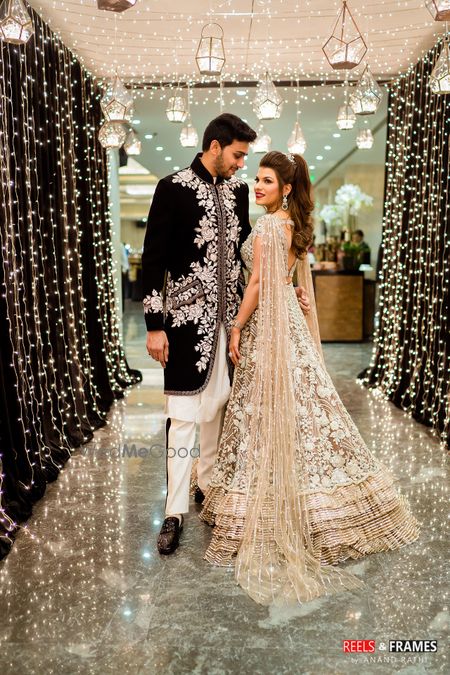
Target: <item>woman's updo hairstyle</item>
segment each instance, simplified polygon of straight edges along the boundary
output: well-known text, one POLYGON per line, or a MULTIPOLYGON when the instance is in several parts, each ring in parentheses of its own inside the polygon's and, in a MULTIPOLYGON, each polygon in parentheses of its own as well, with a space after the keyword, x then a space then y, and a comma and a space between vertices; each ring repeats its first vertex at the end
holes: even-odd
POLYGON ((307 162, 298 154, 287 154, 277 151, 270 151, 261 159, 260 167, 269 168, 275 172, 280 190, 280 198, 279 207, 282 203, 282 188, 287 184, 291 184, 292 189, 287 197, 288 211, 294 223, 292 243, 292 248, 297 258, 304 258, 313 239, 313 231, 312 214, 314 207, 311 193, 312 189, 307 162))

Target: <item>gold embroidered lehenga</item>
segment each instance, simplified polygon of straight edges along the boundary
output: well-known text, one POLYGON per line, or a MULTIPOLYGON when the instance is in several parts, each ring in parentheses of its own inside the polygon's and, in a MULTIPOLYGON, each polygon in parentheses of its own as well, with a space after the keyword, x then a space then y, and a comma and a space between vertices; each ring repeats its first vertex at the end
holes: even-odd
POLYGON ((242 256, 248 270, 252 270, 254 236, 261 236, 261 261, 259 305, 242 330, 240 346, 241 361, 235 372, 213 475, 204 500, 200 518, 214 527, 212 539, 204 558, 215 565, 234 566, 237 582, 260 604, 305 602, 321 595, 362 586, 362 581, 336 563, 377 552, 396 549, 415 540, 419 533, 419 524, 411 513, 406 499, 397 493, 389 470, 371 454, 341 401, 323 363, 320 345, 314 339, 298 303, 293 284, 286 281, 293 271, 287 269, 288 245, 280 217, 267 215, 260 218, 242 248, 242 256))

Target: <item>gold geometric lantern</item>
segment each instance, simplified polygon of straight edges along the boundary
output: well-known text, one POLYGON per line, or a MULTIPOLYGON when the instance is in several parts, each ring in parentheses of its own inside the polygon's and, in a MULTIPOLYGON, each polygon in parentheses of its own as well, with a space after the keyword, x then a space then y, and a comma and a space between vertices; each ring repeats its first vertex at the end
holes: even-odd
POLYGON ((425 0, 425 4, 427 8, 430 12, 432 16, 435 21, 443 21, 450 20, 450 0, 425 0))
POLYGON ((169 98, 168 103, 166 110, 166 115, 169 121, 176 123, 182 123, 186 120, 187 114, 187 110, 185 98, 179 95, 169 98))
POLYGON ((123 12, 132 7, 136 4, 137 0, 97 0, 97 6, 99 10, 106 10, 116 12, 123 12))
POLYGON ((323 45, 322 49, 331 67, 335 69, 351 69, 357 66, 361 62, 367 51, 367 46, 361 33, 347 5, 346 0, 343 0, 343 5, 339 14, 331 35, 327 42, 323 45))
POLYGON ((259 120, 266 120, 277 119, 280 117, 283 106, 283 102, 278 92, 267 71, 266 72, 264 78, 258 83, 255 97, 253 103, 253 108, 255 113, 259 120))
POLYGON ((366 115, 375 113, 382 99, 383 93, 380 87, 373 76, 368 65, 367 65, 361 77, 353 91, 350 97, 350 103, 354 111, 358 115, 366 115))
POLYGON ((128 156, 137 156, 141 154, 142 144, 138 136, 134 130, 130 129, 123 144, 124 149, 128 156))
POLYGON ((186 118, 186 123, 182 130, 180 134, 180 142, 183 147, 189 148, 196 147, 199 139, 198 134, 195 128, 192 124, 191 116, 189 112, 186 118))
POLYGON ((22 0, 5 0, 0 8, 0 38, 5 42, 13 44, 26 44, 30 38, 34 33, 34 29, 31 18, 22 0))
POLYGON ((348 100, 348 90, 347 75, 344 84, 344 104, 339 109, 337 118, 336 123, 340 130, 349 130, 353 128, 356 122, 356 116, 353 108, 349 105, 348 100))
POLYGON ((102 146, 107 149, 113 149, 120 148, 126 139, 127 133, 126 129, 122 123, 107 121, 100 128, 98 137, 102 146))
POLYGON ((117 73, 107 87, 106 91, 100 102, 103 113, 108 121, 127 122, 131 121, 134 113, 133 98, 122 82, 117 73))
POLYGON ((450 51, 449 40, 448 35, 444 40, 443 48, 430 76, 430 85, 431 89, 434 94, 450 94, 450 51))
POLYGON ((225 63, 225 54, 223 40, 223 29, 218 23, 211 23, 206 25, 202 28, 201 37, 198 46, 195 59, 199 70, 201 74, 211 76, 220 75, 225 63))
POLYGON ((255 140, 251 143, 251 147, 254 154, 266 153, 269 152, 271 144, 271 138, 265 130, 263 124, 259 124, 257 131, 257 136, 255 140))
POLYGON ((298 118, 299 113, 297 113, 297 119, 294 126, 293 130, 289 138, 287 145, 289 152, 295 154, 299 154, 303 155, 306 149, 306 141, 301 127, 298 118))
POLYGON ((356 144, 359 149, 371 149, 374 142, 374 138, 371 129, 363 129, 358 132, 356 140, 356 144))

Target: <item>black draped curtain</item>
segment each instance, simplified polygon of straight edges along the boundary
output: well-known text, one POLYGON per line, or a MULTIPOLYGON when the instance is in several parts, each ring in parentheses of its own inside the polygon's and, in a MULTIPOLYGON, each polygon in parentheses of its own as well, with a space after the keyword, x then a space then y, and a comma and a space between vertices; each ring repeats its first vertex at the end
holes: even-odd
POLYGON ((379 322, 372 364, 365 374, 365 385, 378 388, 399 407, 410 412, 415 419, 435 429, 445 444, 450 440, 450 316, 449 294, 450 278, 449 171, 450 95, 433 95, 430 85, 430 75, 443 46, 442 41, 416 65, 390 86, 388 118, 387 172, 380 281, 381 288, 379 322))
POLYGON ((124 388, 142 379, 140 373, 129 368, 120 342, 112 266, 111 227, 108 204, 107 156, 96 138, 101 123, 100 94, 93 79, 31 8, 36 33, 25 47, 0 43, 0 258, 0 558, 8 553, 20 524, 30 516, 33 503, 44 494, 47 482, 55 480, 74 447, 91 440, 94 430, 105 424, 105 415, 114 400, 123 396, 124 388))

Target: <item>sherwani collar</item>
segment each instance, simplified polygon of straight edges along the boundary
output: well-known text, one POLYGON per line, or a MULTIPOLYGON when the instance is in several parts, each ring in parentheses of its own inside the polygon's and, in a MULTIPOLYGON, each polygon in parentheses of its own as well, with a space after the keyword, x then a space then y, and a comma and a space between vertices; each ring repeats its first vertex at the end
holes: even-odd
POLYGON ((214 178, 206 168, 201 161, 202 153, 198 153, 191 164, 191 168, 194 173, 202 180, 210 184, 214 185, 218 185, 224 181, 224 178, 218 175, 215 180, 214 178))

